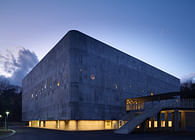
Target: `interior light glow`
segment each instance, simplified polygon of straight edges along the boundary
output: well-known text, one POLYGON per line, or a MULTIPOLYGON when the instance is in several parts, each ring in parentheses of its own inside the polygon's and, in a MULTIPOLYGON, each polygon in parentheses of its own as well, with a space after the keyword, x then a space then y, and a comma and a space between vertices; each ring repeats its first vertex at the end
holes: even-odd
POLYGON ((172 121, 168 121, 168 127, 172 127, 172 121))
POLYGON ((92 80, 95 80, 95 75, 93 74, 91 74, 90 77, 92 80))
POLYGON ((165 127, 165 121, 161 121, 161 127, 165 127))
POLYGON ((158 126, 158 125, 157 121, 154 121, 154 128, 157 128, 158 126))
POLYGON ((149 128, 151 128, 152 124, 150 120, 149 123, 149 128))
POLYGON ((58 80, 57 84, 58 88, 60 86, 60 82, 58 80))

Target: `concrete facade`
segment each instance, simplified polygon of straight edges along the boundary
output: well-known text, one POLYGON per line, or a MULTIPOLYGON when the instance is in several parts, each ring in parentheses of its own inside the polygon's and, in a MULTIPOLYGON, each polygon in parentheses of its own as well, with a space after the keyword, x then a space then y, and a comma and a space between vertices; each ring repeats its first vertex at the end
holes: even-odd
POLYGON ((23 80, 22 113, 23 121, 38 120, 120 120, 122 116, 126 113, 125 107, 126 103, 125 102, 127 98, 132 98, 144 96, 149 96, 152 94, 158 94, 170 92, 175 92, 179 91, 180 80, 160 70, 137 59, 109 46, 78 31, 69 31, 55 46, 33 69, 23 80))

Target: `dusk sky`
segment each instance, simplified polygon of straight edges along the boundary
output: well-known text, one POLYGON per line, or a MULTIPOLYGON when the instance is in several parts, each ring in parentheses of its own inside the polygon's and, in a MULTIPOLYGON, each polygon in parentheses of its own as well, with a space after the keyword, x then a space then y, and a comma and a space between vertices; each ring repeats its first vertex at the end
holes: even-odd
MULTIPOLYGON (((0 0, 0 54, 4 56, 7 52, 7 49, 15 54, 14 50, 21 47, 33 51, 37 56, 40 61, 56 43, 70 30, 78 30, 109 45, 154 66, 179 78, 189 74, 195 73, 195 0, 68 0, 0 0)), ((6 75, 1 67, 0 72, 6 75)))

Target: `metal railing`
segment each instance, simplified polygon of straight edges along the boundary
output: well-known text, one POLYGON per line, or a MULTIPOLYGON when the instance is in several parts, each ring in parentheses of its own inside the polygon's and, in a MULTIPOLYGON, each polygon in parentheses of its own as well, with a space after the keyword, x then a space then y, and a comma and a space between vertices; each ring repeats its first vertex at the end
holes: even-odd
MULTIPOLYGON (((186 109, 184 108, 189 109, 195 109, 195 99, 191 98, 184 98, 182 99, 178 98, 174 98, 176 99, 169 99, 165 100, 153 101, 145 102, 143 103, 141 108, 134 108, 130 107, 133 105, 126 105, 127 109, 127 111, 141 111, 141 112, 145 110, 145 109, 152 108, 156 105, 160 104, 161 105, 166 108, 177 108, 186 109)), ((138 103, 138 105, 136 104, 138 107, 139 105, 138 103)))

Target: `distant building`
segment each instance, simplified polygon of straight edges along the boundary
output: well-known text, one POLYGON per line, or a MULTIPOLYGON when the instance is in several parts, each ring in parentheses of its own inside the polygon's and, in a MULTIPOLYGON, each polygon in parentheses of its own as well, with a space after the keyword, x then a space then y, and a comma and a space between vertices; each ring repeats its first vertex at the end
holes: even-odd
POLYGON ((78 31, 73 31, 68 32, 55 46, 33 69, 23 80, 22 113, 23 121, 29 121, 29 126, 55 129, 74 130, 106 130, 115 129, 115 133, 128 133, 132 131, 136 128, 138 129, 147 128, 147 130, 159 128, 176 129, 184 128, 185 126, 179 127, 179 121, 185 117, 184 111, 176 107, 180 101, 179 91, 180 89, 180 80, 173 76, 143 62, 116 49, 86 35, 78 31), (180 117, 179 114, 184 113, 180 117))

